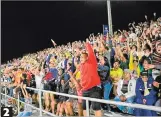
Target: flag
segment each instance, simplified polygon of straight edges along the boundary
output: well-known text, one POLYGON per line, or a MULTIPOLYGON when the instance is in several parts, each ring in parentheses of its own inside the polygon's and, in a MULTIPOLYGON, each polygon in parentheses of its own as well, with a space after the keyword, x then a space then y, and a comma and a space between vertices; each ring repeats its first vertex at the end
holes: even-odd
POLYGON ((58 45, 56 44, 55 41, 54 42, 52 38, 51 40, 54 46, 58 45))
POLYGON ((109 31, 108 29, 108 25, 103 25, 103 35, 106 36, 109 31))

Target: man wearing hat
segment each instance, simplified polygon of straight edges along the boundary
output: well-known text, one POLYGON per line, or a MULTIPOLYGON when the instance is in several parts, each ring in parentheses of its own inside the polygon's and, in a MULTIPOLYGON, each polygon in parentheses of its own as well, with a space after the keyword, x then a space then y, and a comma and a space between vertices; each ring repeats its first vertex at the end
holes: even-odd
MULTIPOLYGON (((156 93, 157 93, 154 89, 153 85, 154 79, 150 76, 149 76, 147 71, 143 71, 142 73, 141 71, 141 78, 138 78, 136 84, 136 103, 139 104, 150 105, 154 105, 157 99, 156 93)), ((136 108, 134 111, 134 115, 137 116, 157 116, 156 112, 154 111, 142 109, 136 108)))
MULTIPOLYGON (((135 79, 131 79, 131 70, 127 69, 124 70, 123 78, 118 81, 117 94, 118 94, 114 99, 115 101, 119 101, 124 102, 133 103, 134 101, 135 95, 135 91, 136 81, 135 79)), ((125 113, 132 114, 133 114, 133 109, 131 108, 119 105, 117 107, 122 111, 125 113)))

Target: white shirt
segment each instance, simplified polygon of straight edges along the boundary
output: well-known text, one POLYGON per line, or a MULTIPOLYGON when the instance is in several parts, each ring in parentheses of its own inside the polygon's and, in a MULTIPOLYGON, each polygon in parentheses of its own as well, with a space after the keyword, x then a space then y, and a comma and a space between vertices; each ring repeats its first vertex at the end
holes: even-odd
POLYGON ((64 69, 65 68, 64 61, 63 59, 58 65, 58 67, 64 69))
POLYGON ((136 42, 137 37, 136 39, 137 35, 135 33, 131 33, 129 36, 129 38, 135 39, 136 42))
POLYGON ((136 80, 134 79, 129 80, 128 87, 128 92, 125 94, 123 94, 121 90, 122 89, 123 81, 125 80, 120 79, 118 83, 117 92, 118 96, 125 95, 126 98, 129 98, 135 96, 135 90, 136 84, 136 80))
POLYGON ((42 89, 42 82, 41 84, 42 79, 44 76, 44 75, 41 71, 39 75, 35 75, 36 85, 37 90, 38 89, 42 89))
MULTIPOLYGON (((26 112, 32 112, 32 107, 27 105, 25 105, 24 110, 26 112)), ((32 98, 25 98, 25 103, 30 104, 32 104, 32 98)))

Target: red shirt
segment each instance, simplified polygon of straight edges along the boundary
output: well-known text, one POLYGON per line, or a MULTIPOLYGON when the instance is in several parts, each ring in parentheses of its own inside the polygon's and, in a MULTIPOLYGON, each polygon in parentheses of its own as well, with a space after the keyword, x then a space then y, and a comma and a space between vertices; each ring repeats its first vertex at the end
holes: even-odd
POLYGON ((32 77, 32 73, 30 71, 26 73, 27 75, 28 81, 30 81, 32 77))
POLYGON ((48 80, 47 81, 51 79, 53 75, 51 74, 53 73, 49 72, 45 75, 44 80, 48 80))
POLYGON ((86 48, 88 51, 88 60, 84 63, 80 65, 81 83, 80 81, 82 88, 83 92, 84 91, 96 86, 100 84, 101 83, 100 80, 97 70, 97 61, 92 48, 90 44, 88 43, 86 44, 86 48))

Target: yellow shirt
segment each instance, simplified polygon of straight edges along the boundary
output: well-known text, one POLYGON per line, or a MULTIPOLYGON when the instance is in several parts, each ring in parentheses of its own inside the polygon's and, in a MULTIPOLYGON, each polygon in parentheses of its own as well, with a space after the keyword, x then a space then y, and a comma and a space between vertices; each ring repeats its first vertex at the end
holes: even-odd
POLYGON ((76 73, 76 80, 80 79, 80 71, 76 73))
POLYGON ((116 83, 122 78, 123 74, 123 70, 120 68, 119 68, 116 70, 112 68, 110 71, 110 76, 112 79, 113 83, 116 83))
MULTIPOLYGON (((129 69, 132 71, 136 69, 134 69, 133 56, 131 52, 130 54, 130 58, 129 65, 129 69)), ((136 70, 138 77, 140 76, 140 70, 139 65, 136 70)))

